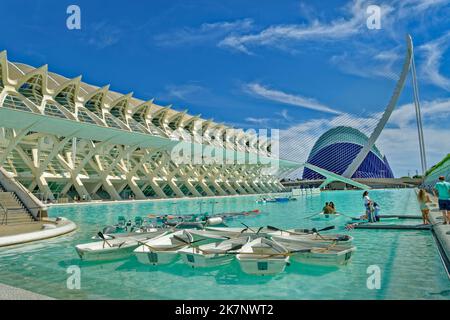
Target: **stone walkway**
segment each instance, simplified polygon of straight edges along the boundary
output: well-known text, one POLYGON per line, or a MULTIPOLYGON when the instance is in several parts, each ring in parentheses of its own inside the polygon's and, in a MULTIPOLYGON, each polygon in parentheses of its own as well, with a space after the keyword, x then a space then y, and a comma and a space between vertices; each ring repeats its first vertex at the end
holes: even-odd
POLYGON ((19 224, 5 225, 0 225, 0 237, 13 235, 25 233, 38 231, 43 229, 42 228, 43 224, 49 222, 41 221, 37 221, 35 222, 23 223, 19 224))
POLYGON ((0 300, 54 300, 54 298, 52 298, 42 295, 25 290, 7 285, 3 284, 0 284, 0 300))
POLYGON ((430 221, 433 225, 433 230, 437 238, 441 245, 445 255, 446 255, 447 261, 450 261, 450 225, 442 225, 443 217, 441 211, 439 211, 437 204, 437 199, 434 197, 430 197, 433 202, 430 212, 429 217, 430 221))

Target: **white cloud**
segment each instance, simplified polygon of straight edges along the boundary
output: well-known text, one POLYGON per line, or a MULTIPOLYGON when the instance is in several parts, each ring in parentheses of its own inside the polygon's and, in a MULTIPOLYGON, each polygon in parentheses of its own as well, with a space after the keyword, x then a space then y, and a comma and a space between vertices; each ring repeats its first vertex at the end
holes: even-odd
POLYGON ((322 104, 314 99, 297 95, 286 93, 278 90, 270 89, 261 85, 257 83, 244 84, 243 89, 244 91, 252 95, 266 99, 272 101, 304 108, 318 111, 323 112, 335 114, 341 114, 341 112, 323 104, 322 104))
MULTIPOLYGON (((406 175, 409 171, 413 172, 421 167, 420 163, 417 127, 416 128, 414 104, 410 103, 398 107, 393 113, 389 121, 390 126, 385 128, 376 143, 377 147, 385 154, 396 176, 406 175)), ((348 114, 344 114, 328 118, 319 118, 296 124, 287 129, 280 131, 280 158, 301 162, 305 162, 314 144, 321 135, 330 129, 337 126, 346 125, 357 129, 369 136, 382 114, 377 113, 364 118, 348 114)), ((450 139, 442 139, 442 137, 450 137, 450 128, 438 120, 443 119, 446 124, 450 116, 450 98, 430 101, 424 101, 421 108, 423 119, 425 145, 428 163, 428 167, 441 160, 450 150, 450 139)))
MULTIPOLYGON (((356 35, 361 34, 361 30, 366 28, 366 17, 367 19, 366 9, 369 3, 363 0, 355 0, 344 7, 344 14, 348 18, 340 18, 327 22, 322 22, 316 19, 307 24, 272 25, 256 33, 236 35, 229 35, 219 43, 219 46, 236 50, 244 53, 251 54, 249 47, 265 46, 268 47, 276 47, 284 50, 290 47, 294 43, 306 41, 321 41, 340 40, 347 39, 356 35)), ((388 5, 380 4, 384 16, 388 16, 393 9, 388 5)))
POLYGON ((316 19, 311 19, 312 8, 308 7, 301 10, 303 15, 307 17, 308 23, 298 24, 279 24, 269 26, 260 31, 246 34, 229 35, 219 42, 219 46, 231 49, 252 55, 251 47, 273 47, 285 50, 296 44, 308 41, 314 41, 327 42, 348 39, 354 40, 358 37, 361 41, 367 34, 367 29, 366 20, 368 16, 366 10, 369 5, 375 4, 381 7, 381 25, 383 32, 379 38, 390 38, 396 41, 411 29, 407 26, 412 19, 418 16, 422 16, 431 10, 436 10, 450 1, 448 0, 407 0, 387 1, 375 3, 364 0, 353 0, 346 4, 342 10, 343 14, 342 17, 329 21, 320 21, 316 19))
POLYGON ((111 46, 119 42, 121 38, 123 33, 121 29, 115 26, 111 25, 104 21, 102 21, 92 25, 87 29, 89 30, 88 37, 84 39, 88 44, 98 48, 103 49, 111 46))
POLYGON ((431 83, 448 91, 450 91, 450 79, 441 74, 439 71, 444 52, 447 50, 450 44, 450 32, 448 32, 440 37, 434 40, 429 42, 422 45, 418 48, 419 52, 423 54, 423 58, 419 67, 420 75, 424 77, 425 80, 431 83))
POLYGON ((216 45, 218 41, 229 35, 242 33, 243 32, 247 32, 253 29, 253 19, 243 19, 238 21, 226 22, 204 23, 196 28, 185 28, 166 33, 157 35, 154 38, 157 45, 167 47, 185 45, 212 43, 216 45))
POLYGON ((286 109, 284 109, 280 112, 275 113, 279 115, 286 121, 291 121, 293 119, 290 115, 289 117, 288 110, 286 109))
POLYGON ((245 121, 255 124, 262 125, 266 125, 272 119, 266 118, 262 118, 248 117, 244 119, 246 120, 245 121))
POLYGON ((403 58, 404 47, 398 47, 388 50, 379 51, 379 48, 374 49, 373 47, 366 44, 359 45, 356 45, 353 52, 346 52, 332 56, 330 59, 330 63, 344 73, 360 77, 367 78, 377 77, 389 79, 395 81, 399 79, 399 74, 397 74, 400 70, 403 58), (359 54, 356 52, 362 52, 365 54, 359 54))
POLYGON ((168 93, 164 95, 168 97, 169 98, 176 98, 182 100, 188 101, 192 98, 201 93, 206 91, 206 89, 200 85, 188 83, 189 84, 177 85, 170 85, 166 87, 167 92, 168 93))
MULTIPOLYGON (((386 128, 382 133, 376 144, 382 146, 384 152, 396 176, 402 176, 407 175, 409 170, 414 175, 416 169, 420 172, 421 165, 420 162, 417 127, 413 126, 399 129, 386 128)), ((436 128, 425 126, 424 131, 424 136, 427 159, 427 166, 430 167, 442 159, 447 154, 450 149, 450 139, 440 139, 440 137, 450 136, 450 129, 444 128, 436 128)))
POLYGON ((395 2, 395 4, 398 5, 398 16, 403 18, 404 17, 408 18, 413 14, 421 14, 430 9, 434 9, 450 2, 449 0, 400 0, 395 2))

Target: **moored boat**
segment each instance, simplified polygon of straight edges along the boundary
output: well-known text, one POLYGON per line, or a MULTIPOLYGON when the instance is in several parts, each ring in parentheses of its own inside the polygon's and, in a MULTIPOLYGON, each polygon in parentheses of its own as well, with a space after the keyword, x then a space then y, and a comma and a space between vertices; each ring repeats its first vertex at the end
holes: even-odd
POLYGON ((286 266, 289 262, 289 252, 286 248, 274 241, 265 238, 259 237, 245 244, 239 251, 239 253, 236 257, 240 265, 242 271, 248 274, 257 275, 274 275, 283 272, 286 266))
POLYGON ((327 235, 316 233, 304 233, 298 232, 299 230, 294 229, 280 232, 275 232, 271 234, 272 239, 276 240, 278 242, 283 245, 293 244, 302 245, 309 247, 317 247, 322 248, 327 247, 331 245, 338 245, 343 248, 349 248, 353 246, 353 237, 348 235, 342 234, 327 234, 327 235))
POLYGON ((357 248, 353 246, 349 247, 345 247, 333 245, 326 247, 312 247, 305 245, 301 245, 293 243, 288 244, 282 244, 291 252, 293 252, 291 259, 305 264, 309 264, 327 266, 338 266, 347 264, 351 259, 357 248))
POLYGON ((310 264, 330 266, 337 266, 344 265, 350 262, 353 255, 354 251, 356 251, 356 247, 344 248, 334 247, 329 248, 313 248, 308 252, 301 252, 296 254, 292 256, 293 260, 301 262, 306 264, 310 264))
POLYGON ((236 251, 242 248, 242 246, 248 242, 251 239, 247 237, 242 237, 225 240, 220 242, 215 242, 195 247, 189 247, 178 250, 184 263, 192 267, 210 267, 224 265, 229 263, 234 259, 236 251))
POLYGON ((179 257, 178 250, 186 247, 195 240, 193 237, 187 230, 181 230, 158 237, 155 238, 143 243, 133 251, 140 263, 154 265, 168 264, 174 261, 179 257))
POLYGON ((246 226, 244 227, 205 227, 205 230, 216 234, 220 236, 231 237, 250 236, 254 237, 263 236, 270 232, 273 232, 273 230, 268 229, 265 227, 250 227, 246 226))
POLYGON ((311 220, 316 221, 329 221, 334 220, 339 217, 342 216, 338 213, 327 214, 322 212, 313 218, 311 218, 311 220))
POLYGON ((110 238, 109 239, 103 236, 104 240, 81 244, 75 246, 77 253, 82 260, 89 261, 115 260, 127 258, 131 255, 136 248, 140 245, 140 241, 145 241, 166 233, 165 231, 160 230, 147 234, 138 234, 126 237, 110 238))

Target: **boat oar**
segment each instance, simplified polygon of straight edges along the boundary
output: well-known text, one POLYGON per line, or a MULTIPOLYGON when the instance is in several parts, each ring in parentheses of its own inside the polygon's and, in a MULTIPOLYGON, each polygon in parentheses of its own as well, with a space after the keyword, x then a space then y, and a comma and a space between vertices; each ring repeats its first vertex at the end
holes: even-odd
MULTIPOLYGON (((291 234, 297 234, 297 233, 286 230, 281 229, 273 226, 268 225, 267 227, 269 230, 278 231, 285 232, 291 234)), ((298 233, 299 235, 301 234, 299 233, 298 233)))
POLYGON ((334 229, 336 227, 334 226, 329 226, 318 230, 314 228, 313 230, 317 230, 314 232, 320 232, 334 229))
POLYGON ((109 247, 112 247, 110 243, 107 241, 102 232, 99 231, 97 235, 102 239, 103 239, 104 243, 108 244, 109 247))
POLYGON ((278 231, 289 233, 289 234, 300 235, 311 233, 316 233, 333 229, 336 227, 334 226, 329 226, 318 230, 315 228, 311 229, 313 230, 305 229, 301 229, 300 232, 296 232, 287 230, 285 230, 272 226, 267 226, 268 229, 278 231))
POLYGON ((321 212, 314 214, 303 218, 301 219, 306 219, 311 218, 324 212, 322 210, 321 212))
POLYGON ((257 233, 247 225, 245 223, 241 222, 241 224, 245 226, 247 228, 240 232, 242 233, 246 230, 250 230, 254 233, 257 233))
POLYGON ((335 228, 335 226, 330 226, 320 229, 313 228, 311 229, 302 229, 301 232, 312 234, 310 233, 318 233, 324 231, 330 230, 335 228))
POLYGON ((304 253, 309 252, 312 250, 310 249, 300 249, 298 250, 290 250, 286 252, 272 253, 265 253, 245 252, 238 252, 240 251, 232 252, 227 252, 227 254, 232 254, 237 255, 241 254, 242 255, 253 256, 257 256, 263 258, 269 258, 279 256, 291 256, 292 254, 299 253, 304 253))
POLYGON ((190 242, 191 241, 187 241, 180 237, 176 235, 175 235, 172 237, 188 245, 190 245, 197 242, 205 240, 206 239, 200 239, 190 242))
POLYGON ((256 233, 256 234, 260 234, 258 233, 265 227, 260 227, 256 233))

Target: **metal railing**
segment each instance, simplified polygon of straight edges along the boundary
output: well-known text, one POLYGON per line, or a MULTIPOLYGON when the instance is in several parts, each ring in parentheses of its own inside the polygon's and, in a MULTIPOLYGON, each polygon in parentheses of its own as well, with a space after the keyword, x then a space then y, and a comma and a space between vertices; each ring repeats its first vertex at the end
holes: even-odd
POLYGON ((8 208, 4 207, 0 202, 0 208, 2 209, 3 213, 3 217, 0 224, 3 225, 7 225, 8 221, 8 208))

